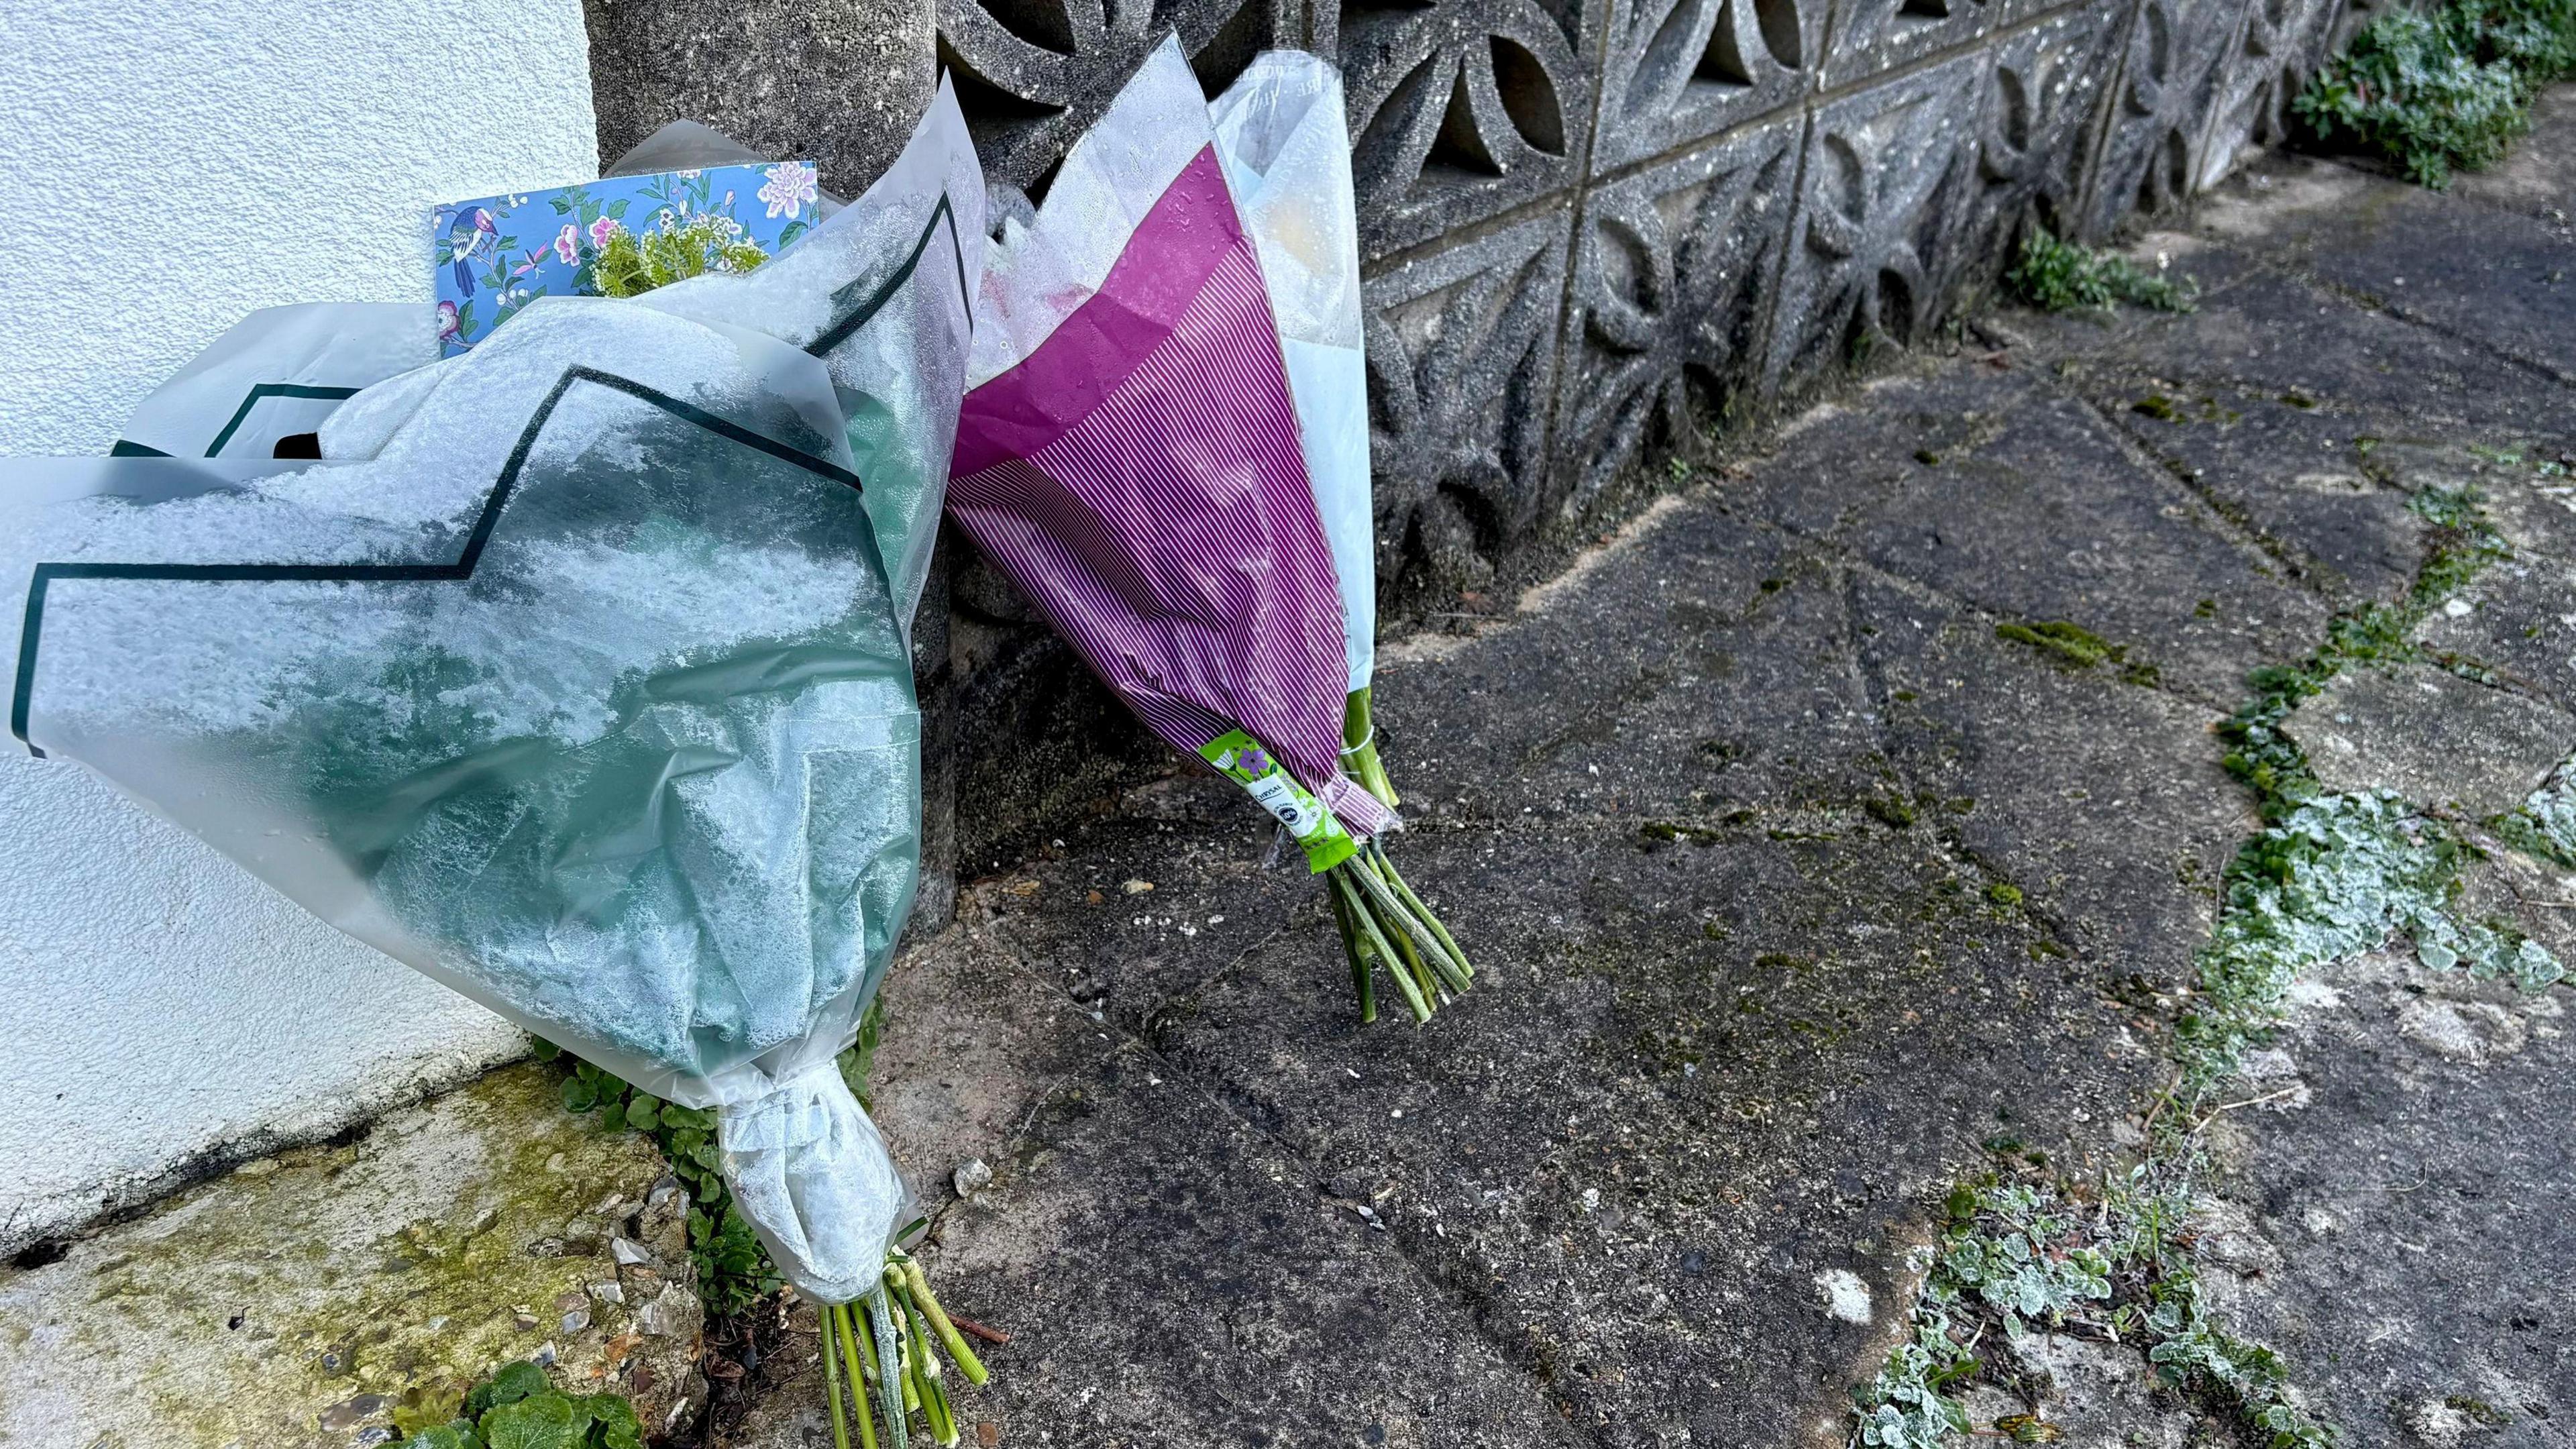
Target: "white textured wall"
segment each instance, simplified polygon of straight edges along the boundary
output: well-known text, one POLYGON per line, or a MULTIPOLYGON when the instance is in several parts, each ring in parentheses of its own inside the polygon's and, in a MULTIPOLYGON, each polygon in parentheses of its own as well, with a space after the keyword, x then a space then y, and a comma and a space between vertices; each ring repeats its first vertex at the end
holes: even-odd
MULTIPOLYGON (((86 0, 13 0, 0 47, 0 420, 0 455, 104 452, 131 405, 214 336, 257 306, 299 300, 405 300, 429 296, 427 212, 433 202, 586 179, 596 174, 595 137, 580 0, 86 0)), ((519 1039, 489 1014, 323 927, 191 839, 132 807, 71 765, 0 757, 0 1134, 0 1252, 149 1191, 175 1165, 285 1136, 316 1135, 515 1050, 519 1039)))

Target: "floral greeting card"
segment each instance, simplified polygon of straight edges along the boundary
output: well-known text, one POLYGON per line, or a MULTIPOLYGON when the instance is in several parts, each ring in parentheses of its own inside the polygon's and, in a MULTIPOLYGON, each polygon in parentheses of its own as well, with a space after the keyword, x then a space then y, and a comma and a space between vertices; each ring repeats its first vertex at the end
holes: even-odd
POLYGON ((816 221, 817 175, 812 162, 788 161, 763 165, 733 165, 620 178, 441 205, 433 213, 433 251, 442 356, 464 352, 538 296, 626 295, 700 271, 745 271, 795 240, 816 221))

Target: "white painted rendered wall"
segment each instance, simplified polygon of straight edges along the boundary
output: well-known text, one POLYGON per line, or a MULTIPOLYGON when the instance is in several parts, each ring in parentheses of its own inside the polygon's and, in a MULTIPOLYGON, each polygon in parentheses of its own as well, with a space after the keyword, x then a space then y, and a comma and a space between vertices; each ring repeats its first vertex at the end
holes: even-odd
MULTIPOLYGON (((247 311, 291 300, 425 300, 429 294, 428 209, 436 202, 592 178, 597 161, 581 0, 13 0, 0 47, 0 425, 0 456, 105 452, 132 404, 247 311)), ((152 1193, 186 1165, 329 1131, 519 1050, 523 1040, 487 1012, 326 928, 209 850, 126 802, 73 765, 0 756, 0 1164, 0 1253, 152 1193)))

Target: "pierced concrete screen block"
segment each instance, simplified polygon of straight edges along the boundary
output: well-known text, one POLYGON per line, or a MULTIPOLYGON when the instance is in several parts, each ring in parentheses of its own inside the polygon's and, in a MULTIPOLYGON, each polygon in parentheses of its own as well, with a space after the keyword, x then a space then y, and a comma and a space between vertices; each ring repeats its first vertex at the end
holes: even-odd
POLYGON ((1789 228, 1800 127, 1792 120, 1752 130, 1591 189, 1581 216, 1556 428, 1568 510, 1588 504, 1648 442, 1672 442, 1693 427, 1694 392, 1702 406, 1723 401, 1759 371, 1758 337, 1789 228))
POLYGON ((1547 492, 1547 429, 1572 218, 1560 212, 1494 231, 1428 256, 1407 261, 1367 281, 1367 345, 1381 579, 1403 574, 1403 589, 1427 598, 1489 582, 1499 557, 1538 526, 1547 492))
POLYGON ((2239 41, 2245 0, 2141 0, 2131 26, 2110 122, 2092 185, 2083 236, 2099 240, 2131 211, 2159 211, 2180 201, 2193 190, 2205 156, 2208 125, 2226 59, 2239 41))
POLYGON ((2197 183, 2204 188, 2223 178, 2247 144, 2271 145, 2291 134, 2291 104, 2325 56, 2337 7, 2335 0, 2248 0, 2242 31, 2222 67, 2197 183))
POLYGON ((1839 0, 1822 73, 1826 86, 1838 87, 1974 40, 1990 23, 1989 0, 1839 0))
POLYGON ((1650 159, 1796 104, 1812 83, 1823 52, 1826 0, 1612 0, 1608 12, 1609 37, 1593 166, 1595 176, 1650 159))
POLYGON ((1595 9, 1565 13, 1534 0, 1446 0, 1428 7, 1370 4, 1344 10, 1340 45, 1351 119, 1363 258, 1376 258, 1571 185, 1580 174, 1593 108, 1593 78, 1580 57, 1591 54, 1595 9))
POLYGON ((1167 0, 1107 6, 1103 0, 937 0, 938 60, 950 70, 987 176, 1040 198, 1064 152, 1094 124, 1140 63, 1169 34, 1177 33, 1205 92, 1221 93, 1263 48, 1313 45, 1307 8, 1298 0, 1167 0))
POLYGON ((1938 320, 1951 273, 1961 263, 1963 200, 1973 184, 1985 55, 1973 53, 1830 103, 1818 110, 1810 124, 1804 182, 1763 377, 1771 383, 1850 361, 1875 346, 1913 343, 1938 320))
POLYGON ((2019 236, 2035 225, 2062 236, 2077 231, 2087 143, 2108 93, 2118 44, 2126 37, 2114 9, 2087 5, 2061 12, 2036 26, 2007 37, 1994 48, 1979 115, 1976 180, 1966 193, 1958 247, 1963 261, 1952 287, 1961 298, 1992 285, 2009 264, 2019 236))

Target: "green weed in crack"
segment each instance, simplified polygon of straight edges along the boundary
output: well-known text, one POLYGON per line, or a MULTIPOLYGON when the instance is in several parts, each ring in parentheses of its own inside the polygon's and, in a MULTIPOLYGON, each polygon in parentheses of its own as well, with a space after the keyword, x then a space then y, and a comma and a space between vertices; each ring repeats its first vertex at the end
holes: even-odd
MULTIPOLYGON (((739 1214, 723 1181, 713 1112, 664 1102, 590 1063, 575 1060, 562 1086, 564 1105, 575 1114, 592 1114, 605 1130, 648 1132, 692 1197, 686 1228, 698 1291, 709 1314, 718 1319, 738 1316, 785 1282, 747 1221, 739 1214)), ((885 1017, 881 997, 863 1013, 854 1044, 840 1055, 838 1067, 863 1107, 871 1105, 869 1073, 885 1017)), ((561 1051, 550 1042, 537 1042, 539 1060, 555 1060, 561 1051)))
MULTIPOLYGON (((2243 845, 2225 872, 2219 917, 2196 957, 2199 991, 2170 1039, 2174 1079, 2149 1116, 2148 1143, 2125 1174, 2097 1184, 2068 1180, 2012 1181, 1995 1172, 1953 1190, 1941 1239, 1926 1257, 1910 1336, 1873 1381, 1856 1389, 1853 1445, 1932 1449, 1973 1433, 2015 1438, 2036 1419, 1976 1428, 1960 1400, 1965 1386, 1990 1374, 1983 1350, 1991 1334, 2012 1340, 2036 1324, 2139 1345, 2163 1381, 2228 1414, 2267 1449, 2324 1449, 2336 1435, 2298 1402, 2278 1355, 2225 1330, 2205 1302, 2190 1248, 2202 1125, 2229 1106, 2214 1097, 2284 1019, 2284 1000, 2299 974, 2407 935, 2425 967, 2509 979, 2536 990, 2565 976, 2551 953, 2503 924, 2459 920, 2452 912, 2473 847, 2390 792, 2327 793, 2283 723, 2343 669, 2422 658, 2413 630, 2505 550, 2470 494, 2426 490, 2411 505, 2437 532, 2406 598, 2335 618, 2324 643, 2300 661, 2254 672, 2249 700, 2220 726, 2227 771, 2251 790, 2267 827, 2243 845)), ((2576 761, 2517 811, 2525 833, 2576 854, 2576 761)), ((2000 1171, 2031 1175, 2036 1165, 2005 1158, 2000 1171)))
POLYGON ((2188 278, 2178 282, 2119 257, 2056 238, 2046 228, 2036 227, 2024 234, 2016 258, 2004 278, 2008 290, 2021 301, 2046 311, 2107 310, 2122 302, 2162 311, 2189 312, 2196 306, 2197 286, 2188 278))
POLYGON ((2028 647, 2059 668, 2076 671, 2107 663, 2113 667, 2124 682, 2151 688, 2159 682, 2160 674, 2155 665, 2128 660, 2127 646, 2114 644, 2067 620, 2031 623, 2007 622, 1994 627, 1996 638, 2028 647))
POLYGON ((422 1449, 643 1449, 644 1431, 629 1400, 614 1393, 568 1394, 554 1387, 538 1364, 522 1361, 510 1363, 465 1391, 407 1391, 394 1412, 398 1443, 422 1449))
POLYGON ((2487 820, 2486 826, 2503 844, 2566 869, 2576 870, 2576 757, 2562 763, 2547 781, 2514 810, 2487 820))
POLYGON ((1952 1190, 1942 1239, 1926 1254, 1910 1339, 1896 1349, 1877 1378, 1855 1391, 1857 1422, 1850 1443, 1884 1449, 1936 1449, 1966 1435, 2036 1440, 2055 1436, 2042 1419, 2028 1414, 1977 1427, 1960 1400, 1963 1387, 1987 1373, 1990 1335, 2011 1344, 2035 1332, 2073 1331, 2096 1341, 2139 1343, 2161 1377, 2236 1415, 2270 1449, 2326 1449, 2334 1435, 2290 1397, 2285 1366, 2270 1350, 2228 1334, 2209 1314, 2189 1254, 2190 1182, 2142 1162, 2124 1178, 2102 1185, 2014 1182, 1992 1175, 1952 1190))
POLYGON ((2508 550, 2483 517, 2472 494, 2430 488, 2411 497, 2409 507, 2436 527, 2415 581, 2403 600, 2340 613, 2329 621, 2326 641, 2308 656, 2288 664, 2258 668, 2248 676, 2251 697, 2219 727, 2226 770, 2251 790, 2265 821, 2278 822, 2317 796, 2321 788, 2303 754, 2280 727, 2300 703, 2322 691, 2335 676, 2353 665, 2397 663, 2424 657, 2411 634, 2434 610, 2508 550))

